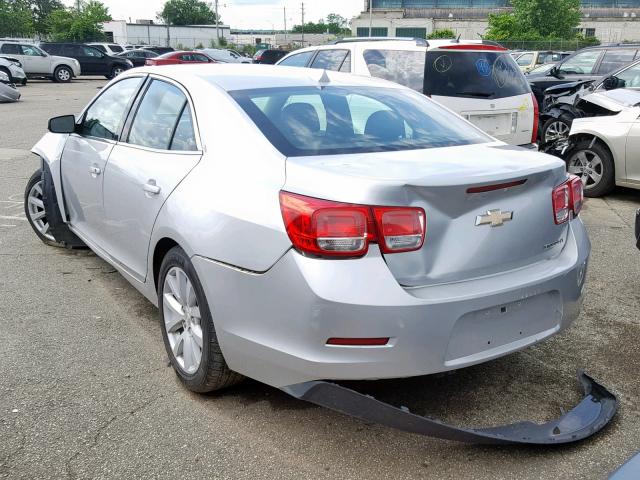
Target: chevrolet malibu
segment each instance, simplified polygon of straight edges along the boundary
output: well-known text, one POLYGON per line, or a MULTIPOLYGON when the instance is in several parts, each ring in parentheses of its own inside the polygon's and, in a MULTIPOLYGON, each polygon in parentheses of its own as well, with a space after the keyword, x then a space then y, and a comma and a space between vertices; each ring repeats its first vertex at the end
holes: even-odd
POLYGON ((568 176, 561 159, 501 143, 423 95, 391 82, 333 72, 286 67, 219 65, 144 67, 123 73, 106 86, 79 115, 51 118, 48 132, 32 149, 43 161, 26 188, 25 211, 38 236, 51 245, 89 246, 159 308, 165 347, 177 375, 188 388, 202 393, 232 385, 247 376, 280 388, 318 379, 372 379, 416 376, 460 368, 506 355, 545 339, 567 328, 578 314, 591 244, 578 216, 583 201, 581 180, 568 176))

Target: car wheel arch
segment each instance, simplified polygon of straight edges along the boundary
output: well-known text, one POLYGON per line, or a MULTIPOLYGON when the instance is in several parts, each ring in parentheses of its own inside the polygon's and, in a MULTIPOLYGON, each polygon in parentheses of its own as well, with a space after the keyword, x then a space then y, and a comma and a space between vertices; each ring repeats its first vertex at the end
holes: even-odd
POLYGON ((167 253, 173 248, 177 246, 182 246, 177 241, 170 237, 161 237, 155 245, 152 258, 153 287, 157 292, 160 270, 163 260, 167 253))
POLYGON ((583 141, 591 141, 592 144, 597 143, 601 144, 608 152, 613 160, 614 168, 614 174, 617 169, 616 162, 616 156, 610 144, 606 140, 599 136, 595 134, 591 133, 579 133, 570 136, 571 143, 575 145, 583 141))

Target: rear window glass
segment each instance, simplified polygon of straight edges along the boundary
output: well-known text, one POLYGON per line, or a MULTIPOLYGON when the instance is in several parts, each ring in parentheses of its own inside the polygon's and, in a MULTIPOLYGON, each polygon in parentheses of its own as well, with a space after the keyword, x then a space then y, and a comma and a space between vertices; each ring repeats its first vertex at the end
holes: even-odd
POLYGON ((491 138, 420 94, 395 88, 347 87, 289 87, 235 91, 229 93, 250 117, 265 136, 285 156, 306 156, 422 149, 490 142, 491 138))
POLYGON ((612 49, 605 52, 598 70, 598 74, 606 74, 632 61, 636 54, 636 49, 612 49))
POLYGON ((122 52, 123 50, 123 48, 121 46, 113 44, 110 44, 109 47, 113 52, 122 52))
POLYGON ((449 52, 440 50, 427 52, 425 70, 425 94, 439 96, 491 99, 503 98, 526 94, 532 92, 523 74, 514 60, 508 53, 491 51, 471 52, 449 52))
POLYGON ((372 76, 394 82, 410 88, 417 91, 422 92, 424 85, 425 51, 412 51, 371 49, 364 51, 363 55, 369 71, 372 76))

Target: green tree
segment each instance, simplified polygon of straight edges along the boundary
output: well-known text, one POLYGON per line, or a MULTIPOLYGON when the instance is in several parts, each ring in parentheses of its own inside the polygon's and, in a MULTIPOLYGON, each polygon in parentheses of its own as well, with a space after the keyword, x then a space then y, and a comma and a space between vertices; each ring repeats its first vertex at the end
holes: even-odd
POLYGON ((99 40, 104 39, 104 34, 102 30, 102 23, 111 20, 108 9, 102 2, 95 0, 80 3, 80 9, 70 8, 59 9, 51 12, 47 21, 53 41, 73 41, 82 42, 99 40))
POLYGON ((456 38, 456 35, 454 31, 450 29, 443 29, 439 30, 435 30, 431 33, 427 35, 427 39, 449 39, 456 38))
POLYGON ((498 40, 526 40, 530 41, 548 39, 576 39, 575 28, 579 25, 581 17, 581 0, 510 0, 514 11, 489 15, 489 27, 485 36, 487 39, 498 40))
MULTIPOLYGON (((320 19, 318 23, 310 22, 304 24, 304 33, 329 33, 337 35, 344 35, 350 33, 347 19, 337 14, 332 13, 332 14, 327 15, 326 19, 320 19)), ((295 25, 292 29, 292 33, 302 33, 302 25, 295 25)))
POLYGON ((0 0, 0 36, 9 36, 13 35, 20 36, 28 36, 32 34, 34 29, 32 13, 27 0, 0 0))
POLYGON ((48 19, 52 12, 56 10, 64 9, 64 5, 58 0, 30 0, 29 2, 32 13, 33 21, 35 30, 37 33, 44 34, 48 33, 48 19))
POLYGON ((162 19, 165 23, 175 25, 211 25, 216 23, 216 15, 212 8, 210 3, 198 0, 168 0, 164 5, 162 11, 158 13, 158 18, 162 19))

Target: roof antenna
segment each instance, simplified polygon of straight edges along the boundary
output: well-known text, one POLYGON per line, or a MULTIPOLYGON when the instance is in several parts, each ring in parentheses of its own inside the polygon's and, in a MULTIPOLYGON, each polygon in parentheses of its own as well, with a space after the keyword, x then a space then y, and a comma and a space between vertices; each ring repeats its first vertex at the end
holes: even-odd
POLYGON ((325 86, 329 84, 330 83, 330 79, 327 73, 326 69, 324 69, 321 77, 318 82, 321 86, 325 86))
POLYGON ((459 34, 455 40, 456 43, 460 43, 461 34, 459 34))

